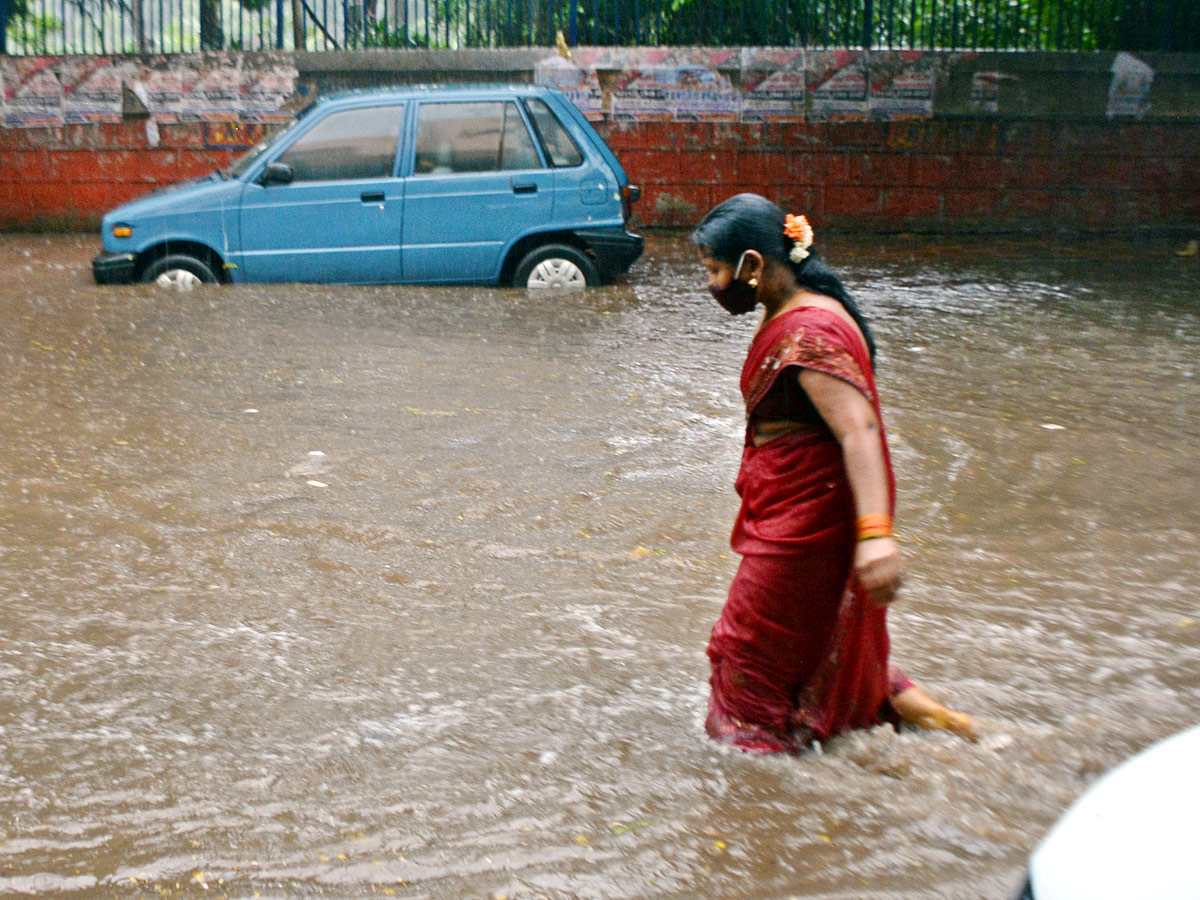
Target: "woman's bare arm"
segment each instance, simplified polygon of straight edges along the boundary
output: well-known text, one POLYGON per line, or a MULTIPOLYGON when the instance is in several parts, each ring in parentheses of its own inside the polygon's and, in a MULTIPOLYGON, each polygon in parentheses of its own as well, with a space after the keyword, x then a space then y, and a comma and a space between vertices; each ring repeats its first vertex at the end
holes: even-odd
MULTIPOLYGON (((890 514, 889 484, 880 435, 880 426, 872 405, 859 390, 839 378, 809 369, 801 369, 799 382, 841 446, 846 470, 858 517, 876 514, 890 514)), ((862 585, 877 604, 884 605, 892 601, 900 585, 902 568, 898 545, 893 537, 879 537, 857 542, 854 562, 855 571, 862 585)))

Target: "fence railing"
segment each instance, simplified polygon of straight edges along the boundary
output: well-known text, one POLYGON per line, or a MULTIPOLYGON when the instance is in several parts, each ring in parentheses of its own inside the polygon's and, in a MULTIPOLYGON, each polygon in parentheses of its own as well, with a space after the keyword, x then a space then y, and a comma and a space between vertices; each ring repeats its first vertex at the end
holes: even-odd
POLYGON ((386 47, 460 48, 549 46, 559 37, 572 45, 629 46, 713 46, 862 47, 884 49, 962 49, 1091 51, 1130 50, 1200 51, 1200 0, 0 0, 0 54, 30 55, 152 53, 193 53, 205 50, 323 50, 386 47))

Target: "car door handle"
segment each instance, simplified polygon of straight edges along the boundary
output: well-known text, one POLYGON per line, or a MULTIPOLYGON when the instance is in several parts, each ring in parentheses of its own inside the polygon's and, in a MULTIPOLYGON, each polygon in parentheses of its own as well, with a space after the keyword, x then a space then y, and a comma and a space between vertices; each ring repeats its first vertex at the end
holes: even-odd
POLYGON ((384 202, 385 198, 384 192, 380 191, 381 192, 363 192, 361 195, 362 202, 367 203, 380 203, 384 202))
POLYGON ((532 182, 518 182, 514 180, 511 183, 513 192, 517 194, 521 194, 536 193, 538 188, 536 183, 532 182))

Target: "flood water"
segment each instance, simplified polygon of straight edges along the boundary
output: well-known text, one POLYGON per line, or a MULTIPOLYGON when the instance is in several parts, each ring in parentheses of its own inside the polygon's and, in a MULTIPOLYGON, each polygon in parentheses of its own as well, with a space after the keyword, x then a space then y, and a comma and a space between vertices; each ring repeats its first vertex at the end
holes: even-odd
POLYGON ((937 733, 879 730, 840 737, 809 758, 758 758, 720 749, 703 738, 707 636, 737 562, 727 547, 743 421, 736 381, 753 322, 730 319, 711 302, 685 241, 658 235, 623 286, 567 295, 461 288, 270 286, 202 289, 187 294, 90 284, 91 236, 0 236, 0 453, 0 894, 80 899, 149 897, 656 900, 1007 898, 1043 832, 1100 771, 1200 718, 1200 263, 1161 243, 885 238, 834 241, 825 249, 876 323, 882 396, 899 478, 899 518, 910 574, 891 616, 894 657, 938 698, 975 714, 985 731, 978 745, 937 733))

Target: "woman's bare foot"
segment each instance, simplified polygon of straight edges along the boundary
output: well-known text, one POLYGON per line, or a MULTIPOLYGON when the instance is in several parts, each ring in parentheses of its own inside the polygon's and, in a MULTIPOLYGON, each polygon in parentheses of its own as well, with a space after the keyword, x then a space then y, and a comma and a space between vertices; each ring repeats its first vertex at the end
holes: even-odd
POLYGON ((971 717, 965 713, 949 709, 933 700, 918 687, 912 686, 891 697, 892 704, 904 722, 926 729, 948 731, 972 742, 976 742, 979 736, 977 727, 971 717))

